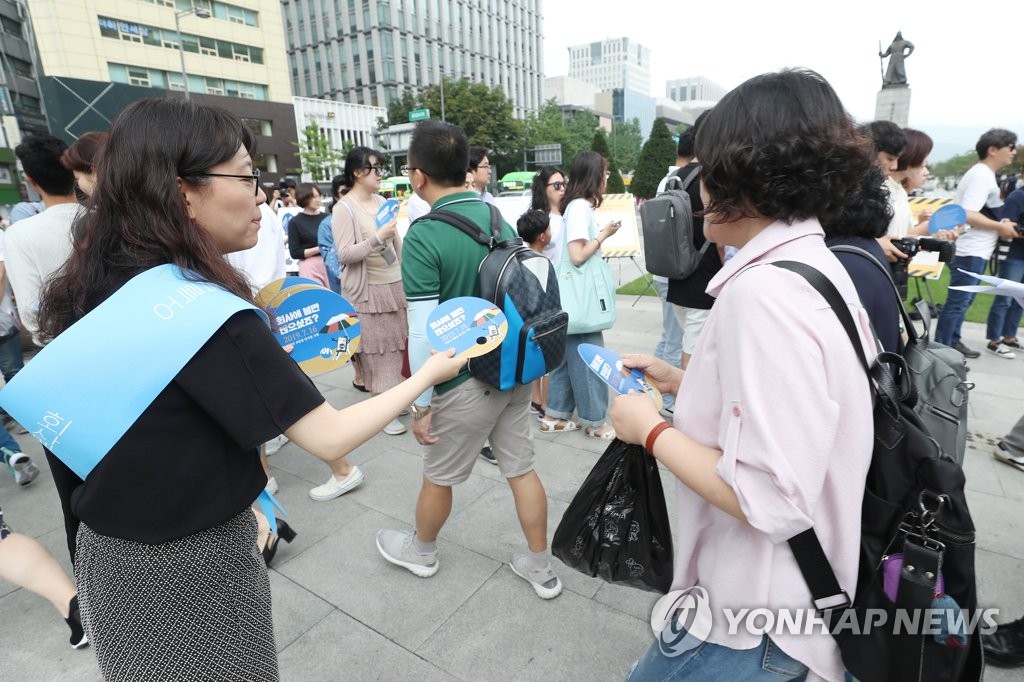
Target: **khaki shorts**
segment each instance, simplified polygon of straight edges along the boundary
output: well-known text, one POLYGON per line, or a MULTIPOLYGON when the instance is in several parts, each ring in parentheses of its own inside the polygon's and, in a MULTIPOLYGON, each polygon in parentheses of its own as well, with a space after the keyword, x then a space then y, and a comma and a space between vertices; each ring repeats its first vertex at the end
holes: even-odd
POLYGON ((529 407, 532 388, 528 385, 518 386, 510 391, 500 391, 474 378, 470 379, 442 395, 435 394, 432 401, 431 433, 439 438, 439 443, 424 447, 424 476, 437 485, 452 486, 466 480, 472 471, 484 443, 488 439, 501 474, 508 479, 529 473, 534 467, 534 454, 529 407))
POLYGON ((699 309, 672 304, 673 313, 683 331, 682 344, 682 352, 688 355, 692 355, 703 327, 710 313, 710 309, 699 309))

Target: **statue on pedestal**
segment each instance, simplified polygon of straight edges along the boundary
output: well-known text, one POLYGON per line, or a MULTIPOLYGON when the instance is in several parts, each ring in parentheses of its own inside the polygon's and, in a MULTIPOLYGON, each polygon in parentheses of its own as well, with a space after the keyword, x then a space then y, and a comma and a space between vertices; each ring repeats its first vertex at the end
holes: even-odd
POLYGON ((914 50, 914 44, 902 38, 902 33, 898 32, 890 45, 884 53, 879 51, 880 60, 889 57, 888 67, 883 76, 883 88, 898 87, 907 87, 907 81, 904 61, 914 50))

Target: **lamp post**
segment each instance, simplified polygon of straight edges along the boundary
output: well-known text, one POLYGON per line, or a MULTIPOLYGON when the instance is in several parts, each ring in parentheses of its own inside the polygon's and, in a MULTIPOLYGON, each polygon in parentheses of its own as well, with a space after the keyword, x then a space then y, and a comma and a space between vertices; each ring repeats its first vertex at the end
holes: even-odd
POLYGON ((186 16, 193 14, 197 17, 203 19, 211 18, 211 13, 207 8, 193 6, 189 8, 175 12, 175 27, 178 39, 178 45, 185 98, 186 100, 190 99, 188 83, 188 77, 185 64, 185 55, 181 36, 180 23, 180 18, 186 16))

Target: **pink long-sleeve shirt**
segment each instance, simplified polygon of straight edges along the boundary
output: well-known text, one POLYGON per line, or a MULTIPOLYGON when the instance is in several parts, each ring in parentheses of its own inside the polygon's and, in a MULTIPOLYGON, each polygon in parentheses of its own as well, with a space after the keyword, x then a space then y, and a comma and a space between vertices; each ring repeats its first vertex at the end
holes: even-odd
MULTIPOLYGON (((758 234, 724 265, 706 290, 716 299, 678 392, 674 426, 700 443, 723 451, 717 473, 735 492, 747 521, 742 523, 679 483, 676 561, 673 590, 699 585, 708 592, 714 620, 708 641, 735 649, 750 649, 760 644, 761 637, 742 628, 730 636, 722 608, 812 609, 812 598, 786 540, 813 525, 841 585, 852 597, 856 588, 862 497, 872 449, 872 400, 866 375, 847 336, 829 305, 800 275, 765 263, 791 259, 816 267, 836 285, 858 325, 869 361, 876 353, 868 319, 846 270, 825 246, 823 230, 815 218, 789 225, 777 221, 758 234)), ((809 679, 843 680, 843 667, 835 641, 818 627, 813 635, 768 634, 781 649, 810 668, 809 679)))

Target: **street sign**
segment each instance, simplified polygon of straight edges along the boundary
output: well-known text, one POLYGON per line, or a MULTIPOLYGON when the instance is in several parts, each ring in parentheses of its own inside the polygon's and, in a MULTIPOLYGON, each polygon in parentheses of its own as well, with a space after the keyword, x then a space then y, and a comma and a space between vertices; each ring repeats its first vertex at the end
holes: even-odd
POLYGON ((430 118, 430 114, 429 109, 417 109, 409 112, 409 121, 412 122, 421 121, 430 118))
POLYGON ((554 144, 552 145, 541 145, 533 148, 532 151, 534 154, 534 164, 539 165, 558 165, 562 163, 561 144, 554 144))

